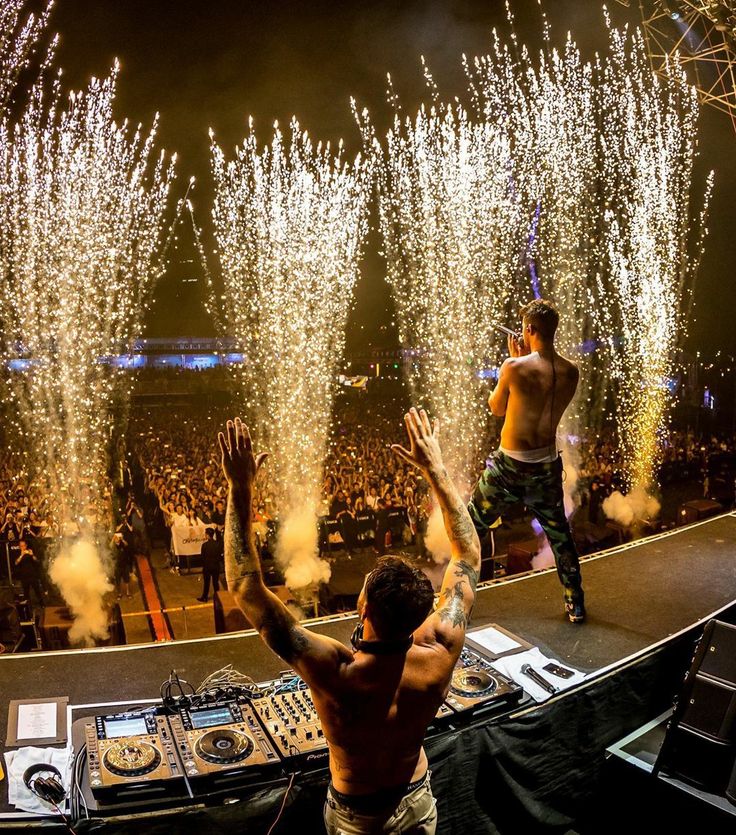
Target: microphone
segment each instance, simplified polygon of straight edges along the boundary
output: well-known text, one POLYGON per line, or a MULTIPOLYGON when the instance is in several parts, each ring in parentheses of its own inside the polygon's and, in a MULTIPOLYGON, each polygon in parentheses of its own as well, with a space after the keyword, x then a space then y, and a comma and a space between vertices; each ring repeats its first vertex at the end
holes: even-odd
POLYGON ((521 667, 521 673, 525 675, 532 680, 539 686, 547 692, 554 695, 557 691, 557 688, 548 681, 546 679, 527 663, 521 667))
POLYGON ((508 336, 513 337, 518 343, 523 345, 523 336, 512 330, 500 324, 496 323, 492 323, 492 327, 508 336))

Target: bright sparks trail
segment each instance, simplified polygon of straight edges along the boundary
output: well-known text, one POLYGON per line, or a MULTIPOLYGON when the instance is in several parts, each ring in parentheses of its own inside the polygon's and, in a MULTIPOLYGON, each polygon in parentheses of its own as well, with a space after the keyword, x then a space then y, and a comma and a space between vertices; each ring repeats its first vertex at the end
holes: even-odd
MULTIPOLYGON (((53 0, 47 0, 40 14, 29 14, 24 18, 24 10, 27 5, 26 0, 0 0, 0 112, 6 109, 13 95, 21 72, 28 66, 29 60, 45 29, 53 6, 53 0)), ((46 57, 41 61, 42 65, 47 65, 57 41, 53 39, 46 57)))
POLYGON ((562 314, 556 340, 559 352, 575 361, 580 370, 580 382, 573 402, 564 415, 559 438, 566 470, 565 491, 568 513, 577 503, 578 439, 585 433, 593 434, 602 423, 605 388, 594 372, 592 348, 598 327, 595 278, 601 262, 600 215, 598 197, 599 146, 596 119, 596 90, 591 66, 585 63, 570 35, 561 51, 552 48, 545 30, 545 48, 533 62, 527 50, 514 42, 505 45, 494 32, 491 54, 465 62, 472 100, 478 115, 491 124, 505 124, 513 141, 514 187, 520 202, 529 214, 532 245, 528 267, 530 274, 518 288, 519 300, 526 301, 534 295, 552 299, 562 314))
POLYGON ((213 141, 212 150, 216 194, 213 215, 224 288, 221 302, 228 331, 240 341, 247 358, 243 371, 248 417, 255 422, 257 446, 271 453, 273 483, 280 524, 277 555, 291 589, 307 588, 329 579, 329 566, 317 557, 317 513, 329 430, 337 364, 343 354, 346 320, 359 270, 361 248, 367 229, 367 212, 371 183, 371 164, 359 157, 350 165, 327 145, 315 146, 294 120, 287 143, 277 126, 271 144, 259 151, 253 127, 231 161, 213 141))
POLYGON ((511 181, 515 175, 510 136, 502 125, 473 123, 459 105, 420 110, 414 120, 397 117, 387 137, 385 152, 377 142, 373 145, 381 156, 379 212, 389 281, 395 294, 401 343, 418 351, 410 378, 415 401, 422 403, 442 421, 443 450, 453 477, 469 488, 486 430, 487 412, 477 370, 487 358, 498 361, 500 342, 490 327, 493 320, 505 323, 527 227, 526 212, 516 197, 511 181))
MULTIPOLYGON (((28 469, 57 501, 57 521, 67 529, 78 526, 87 541, 109 526, 110 498, 105 495, 115 419, 127 401, 126 373, 109 362, 114 355, 130 352, 153 281, 162 270, 161 252, 165 229, 163 224, 174 161, 154 156, 154 130, 147 134, 115 123, 112 110, 117 69, 105 80, 93 79, 86 91, 70 95, 64 111, 57 86, 49 103, 43 98, 40 83, 18 125, 0 124, 0 316, 3 360, 7 373, 11 420, 18 433, 28 469)), ((74 600, 100 602, 98 594, 86 595, 76 590, 74 600)), ((79 584, 78 572, 60 569, 57 573, 79 584)))
POLYGON ((561 52, 552 48, 545 32, 545 47, 535 60, 513 35, 508 45, 494 35, 491 54, 465 62, 472 108, 470 117, 459 104, 422 109, 414 120, 395 119, 384 149, 373 141, 382 158, 380 215, 389 279, 397 299, 402 342, 421 351, 411 379, 416 393, 448 426, 445 441, 454 477, 466 482, 476 458, 484 414, 473 372, 483 359, 499 359, 498 340, 487 327, 490 321, 508 316, 537 292, 552 299, 560 309, 559 349, 580 364, 581 383, 563 424, 563 435, 594 435, 604 423, 614 422, 624 454, 625 476, 629 489, 650 490, 658 459, 657 435, 665 426, 670 397, 664 383, 673 374, 677 344, 684 332, 684 314, 702 246, 702 220, 690 212, 697 109, 694 94, 678 70, 664 83, 651 73, 640 34, 630 38, 611 29, 609 50, 592 64, 585 63, 570 36, 561 52))
MULTIPOLYGON (((601 109, 606 237, 608 262, 607 295, 616 304, 605 310, 607 334, 620 336, 620 345, 611 347, 611 370, 618 386, 617 426, 624 459, 624 474, 633 521, 656 513, 659 506, 646 497, 656 485, 656 468, 660 459, 659 434, 664 431, 671 397, 666 384, 675 373, 675 352, 687 329, 686 312, 705 233, 705 208, 699 218, 693 212, 692 178, 697 139, 697 98, 681 70, 674 66, 665 80, 653 76, 640 33, 629 40, 612 30, 610 54, 602 72, 601 109)), ((615 514, 616 496, 607 511, 615 514)), ((712 176, 706 190, 705 207, 710 193, 712 176)))

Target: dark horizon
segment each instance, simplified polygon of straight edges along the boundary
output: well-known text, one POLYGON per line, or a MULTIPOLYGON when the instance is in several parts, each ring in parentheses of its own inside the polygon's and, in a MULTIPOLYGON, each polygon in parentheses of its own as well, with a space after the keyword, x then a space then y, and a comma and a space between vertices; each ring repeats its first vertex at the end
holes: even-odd
MULTIPOLYGON (((198 222, 208 236, 211 189, 209 173, 209 127, 223 147, 230 150, 245 137, 248 115, 254 116, 259 141, 267 142, 275 119, 285 128, 293 114, 315 140, 344 141, 349 155, 359 150, 360 138, 350 108, 350 96, 368 108, 381 132, 392 114, 385 97, 387 71, 391 74, 406 113, 412 113, 428 97, 419 56, 424 54, 444 99, 465 95, 466 86, 460 58, 488 51, 492 27, 507 30, 504 3, 475 0, 424 0, 349 2, 338 7, 323 0, 241 4, 130 0, 123 4, 90 0, 58 0, 50 25, 61 36, 58 59, 68 87, 83 87, 92 75, 105 75, 117 57, 121 64, 117 108, 118 115, 147 124, 160 112, 159 145, 179 154, 174 197, 181 197, 192 174, 198 181, 192 197, 198 222)), ((736 256, 731 207, 736 189, 735 136, 727 115, 703 107, 694 194, 697 198, 709 168, 716 169, 716 185, 711 208, 710 235, 695 291, 695 317, 686 343, 690 351, 736 353, 736 333, 729 322, 736 316, 736 293, 721 293, 719 278, 736 256)), ((214 324, 204 310, 204 277, 194 248, 188 218, 184 217, 169 269, 157 287, 146 319, 144 336, 215 336, 214 324)), ((348 350, 398 346, 389 287, 385 282, 378 232, 369 235, 348 326, 348 350)), ((569 28, 586 57, 606 44, 602 7, 571 0, 545 4, 554 43, 560 43, 569 28)), ((542 46, 542 27, 537 0, 516 0, 513 10, 518 37, 534 51, 542 46)), ((638 22, 638 12, 613 3, 609 9, 614 23, 638 22)))

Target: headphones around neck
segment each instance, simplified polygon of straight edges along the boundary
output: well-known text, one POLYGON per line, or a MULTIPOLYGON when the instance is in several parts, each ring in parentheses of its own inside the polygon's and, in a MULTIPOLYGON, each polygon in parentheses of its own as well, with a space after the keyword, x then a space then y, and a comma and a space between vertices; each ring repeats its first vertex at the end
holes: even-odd
POLYGON ((377 640, 369 641, 363 639, 363 621, 360 619, 351 636, 351 644, 354 650, 376 655, 386 655, 407 652, 413 643, 413 635, 403 639, 387 640, 377 640))
POLYGON ((28 767, 23 774, 23 782, 30 792, 41 800, 58 807, 64 801, 67 793, 63 786, 61 772, 53 765, 42 763, 38 763, 28 767), (37 776, 44 773, 52 776, 37 776))

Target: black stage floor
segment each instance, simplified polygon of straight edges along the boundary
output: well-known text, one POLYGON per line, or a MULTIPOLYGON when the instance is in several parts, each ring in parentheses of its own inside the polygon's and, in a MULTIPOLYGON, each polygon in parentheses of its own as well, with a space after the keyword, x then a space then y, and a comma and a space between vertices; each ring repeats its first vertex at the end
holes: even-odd
MULTIPOLYGON (((479 590, 472 626, 494 622, 575 667, 590 672, 614 667, 723 610, 736 599, 736 513, 719 517, 585 558, 582 566, 588 618, 584 625, 571 625, 563 616, 562 591, 554 570, 531 573, 509 581, 487 584, 479 590)), ((207 675, 229 663, 258 681, 273 678, 284 669, 284 663, 264 647, 257 635, 245 633, 172 643, 39 654, 0 656, 0 702, 67 695, 72 705, 154 698, 172 668, 196 686, 207 675)), ((355 623, 352 615, 315 623, 314 630, 347 641, 355 623)), ((0 739, 6 739, 7 709, 0 711, 0 739)), ((0 785, 0 812, 6 811, 6 781, 0 785)))

